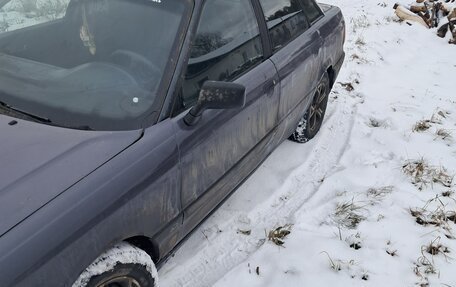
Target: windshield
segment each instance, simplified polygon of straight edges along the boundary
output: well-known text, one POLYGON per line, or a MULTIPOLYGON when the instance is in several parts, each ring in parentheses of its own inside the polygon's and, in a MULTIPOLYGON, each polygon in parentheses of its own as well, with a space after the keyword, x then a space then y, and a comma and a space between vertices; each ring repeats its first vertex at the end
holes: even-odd
POLYGON ((157 93, 174 46, 186 10, 187 1, 173 0, 0 0, 0 113, 19 116, 26 115, 50 124, 67 127, 100 130, 114 130, 138 128, 142 122, 157 110, 157 93))

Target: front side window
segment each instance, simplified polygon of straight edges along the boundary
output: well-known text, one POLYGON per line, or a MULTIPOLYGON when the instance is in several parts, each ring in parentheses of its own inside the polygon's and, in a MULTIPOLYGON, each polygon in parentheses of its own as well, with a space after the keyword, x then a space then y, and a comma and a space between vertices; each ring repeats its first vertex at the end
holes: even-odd
POLYGON ((320 9, 318 8, 316 3, 312 0, 300 0, 303 6, 304 11, 310 23, 312 23, 314 22, 323 15, 320 9))
POLYGON ((190 107, 195 104, 200 90, 204 82, 208 80, 223 81, 232 81, 252 68, 262 61, 263 57, 263 52, 260 38, 258 25, 253 8, 249 0, 208 0, 203 8, 200 21, 193 42, 190 52, 190 57, 183 87, 182 95, 183 109, 190 107))
POLYGON ((273 47, 273 51, 277 51, 298 36, 308 28, 308 24, 301 5, 300 0, 260 0, 271 37, 273 47))
POLYGON ((41 119, 50 124, 67 127, 101 130, 111 130, 139 128, 144 118, 158 110, 156 94, 175 43, 179 39, 178 34, 190 5, 190 1, 174 0, 43 0, 0 0, 0 113, 7 113, 11 115, 32 115, 34 119, 41 119))

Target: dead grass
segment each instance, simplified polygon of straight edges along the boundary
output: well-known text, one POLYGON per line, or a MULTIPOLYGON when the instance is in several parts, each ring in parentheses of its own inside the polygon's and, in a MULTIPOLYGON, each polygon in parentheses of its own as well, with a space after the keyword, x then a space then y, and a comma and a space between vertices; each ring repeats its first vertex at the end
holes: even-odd
POLYGON ((427 130, 431 127, 430 121, 428 120, 423 120, 419 121, 414 125, 412 130, 415 132, 423 132, 427 130))
POLYGON ((268 240, 279 246, 283 247, 284 243, 285 243, 284 240, 291 232, 292 225, 290 224, 286 224, 288 225, 280 226, 270 231, 269 232, 267 236, 268 240))
POLYGON ((349 236, 344 240, 348 243, 349 247, 355 250, 358 250, 362 248, 362 242, 360 233, 358 233, 354 235, 349 236))
POLYGON ((450 139, 452 138, 451 133, 450 131, 442 128, 443 129, 438 129, 436 132, 436 137, 441 139, 443 140, 450 139))
POLYGON ((441 254, 445 256, 446 257, 449 252, 450 254, 450 252, 449 248, 440 243, 440 237, 437 237, 437 238, 430 242, 430 244, 422 246, 422 250, 424 253, 424 251, 434 256, 441 254))
POLYGON ((399 252, 395 249, 393 250, 388 248, 387 247, 386 252, 387 254, 393 257, 394 257, 398 256, 397 252, 399 252))
POLYGON ((373 127, 375 127, 376 128, 381 126, 381 124, 377 119, 371 118, 370 117, 368 126, 373 127))
POLYGON ((348 82, 346 83, 339 83, 344 89, 345 87, 345 90, 349 92, 354 91, 355 88, 354 87, 352 83, 348 82))
POLYGON ((368 189, 367 194, 368 197, 373 199, 378 200, 384 199, 387 195, 391 194, 394 189, 394 187, 392 186, 383 186, 385 187, 373 188, 368 189))
POLYGON ((451 197, 455 194, 454 193, 452 190, 449 190, 442 192, 442 196, 445 197, 451 197))
POLYGON ((237 232, 239 234, 245 235, 247 236, 251 235, 251 230, 244 230, 238 229, 237 232))
POLYGON ((360 222, 364 221, 367 218, 361 213, 365 209, 364 206, 356 202, 352 199, 351 201, 340 203, 337 204, 334 215, 335 220, 338 225, 345 227, 349 229, 354 229, 358 226, 360 222))
POLYGON ((422 279, 422 283, 418 286, 429 286, 429 282, 427 276, 431 274, 441 274, 437 268, 434 263, 433 256, 443 255, 447 261, 448 259, 448 253, 450 253, 449 248, 440 243, 441 238, 437 237, 432 241, 428 244, 421 247, 421 255, 415 263, 414 271, 416 275, 422 279), (431 257, 431 259, 428 258, 429 254, 431 257))
POLYGON ((426 186, 434 183, 443 185, 445 187, 451 187, 452 185, 454 176, 450 175, 444 167, 437 167, 429 165, 423 158, 419 160, 409 161, 404 164, 402 168, 403 172, 407 175, 411 177, 412 183, 418 187, 421 190, 426 186))
POLYGON ((363 39, 365 38, 359 37, 358 37, 355 43, 356 45, 361 46, 365 46, 366 44, 365 40, 363 39))
POLYGON ((434 211, 429 211, 424 208, 420 208, 410 209, 410 213, 415 219, 418 224, 425 226, 429 226, 440 227, 450 232, 451 232, 452 228, 449 224, 456 224, 456 211, 452 210, 448 210, 444 205, 437 207, 434 211))
POLYGON ((331 269, 337 272, 341 271, 342 269, 342 261, 338 260, 333 260, 329 254, 328 252, 324 251, 320 253, 322 253, 326 254, 328 258, 330 265, 331 269))
POLYGON ((431 117, 430 122, 434 124, 442 124, 443 120, 446 119, 449 114, 449 112, 440 110, 435 111, 431 117))
POLYGON ((432 261, 428 259, 425 255, 421 255, 416 261, 414 271, 417 276, 422 278, 425 279, 426 275, 433 274, 438 274, 438 270, 435 266, 432 261))

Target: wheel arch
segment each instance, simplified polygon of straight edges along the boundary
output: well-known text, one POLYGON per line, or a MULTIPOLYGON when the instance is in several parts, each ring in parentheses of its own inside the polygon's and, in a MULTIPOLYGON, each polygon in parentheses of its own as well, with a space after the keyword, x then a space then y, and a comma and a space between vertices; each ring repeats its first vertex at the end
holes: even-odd
POLYGON ((139 236, 135 236, 124 239, 123 242, 126 242, 146 252, 152 259, 155 264, 157 264, 160 258, 159 257, 159 249, 152 239, 146 236, 137 235, 139 236))
POLYGON ((335 83, 336 75, 336 71, 334 69, 332 65, 330 65, 326 70, 326 72, 329 78, 330 84, 330 89, 332 89, 332 88, 335 83))

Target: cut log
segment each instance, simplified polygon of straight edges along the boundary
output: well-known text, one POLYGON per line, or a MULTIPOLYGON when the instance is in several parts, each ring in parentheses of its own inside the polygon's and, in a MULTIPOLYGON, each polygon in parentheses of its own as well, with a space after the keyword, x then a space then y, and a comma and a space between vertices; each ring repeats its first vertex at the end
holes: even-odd
POLYGON ((410 11, 414 13, 418 13, 421 12, 425 13, 427 10, 428 9, 424 6, 421 6, 413 5, 411 6, 410 7, 410 11))
POLYGON ((410 10, 401 5, 397 4, 394 5, 395 13, 400 19, 401 19, 405 21, 407 20, 419 23, 424 26, 424 27, 429 28, 429 27, 424 20, 424 19, 410 11, 410 10))
POLYGON ((449 40, 449 43, 452 44, 456 44, 456 20, 453 20, 448 23, 449 25, 449 30, 451 31, 452 35, 452 39, 449 40))
POLYGON ((439 37, 444 38, 446 35, 448 31, 449 27, 449 23, 445 23, 447 24, 444 24, 438 29, 437 34, 439 37))
POLYGON ((447 17, 449 21, 456 20, 456 8, 452 8, 454 9, 449 13, 447 17))

